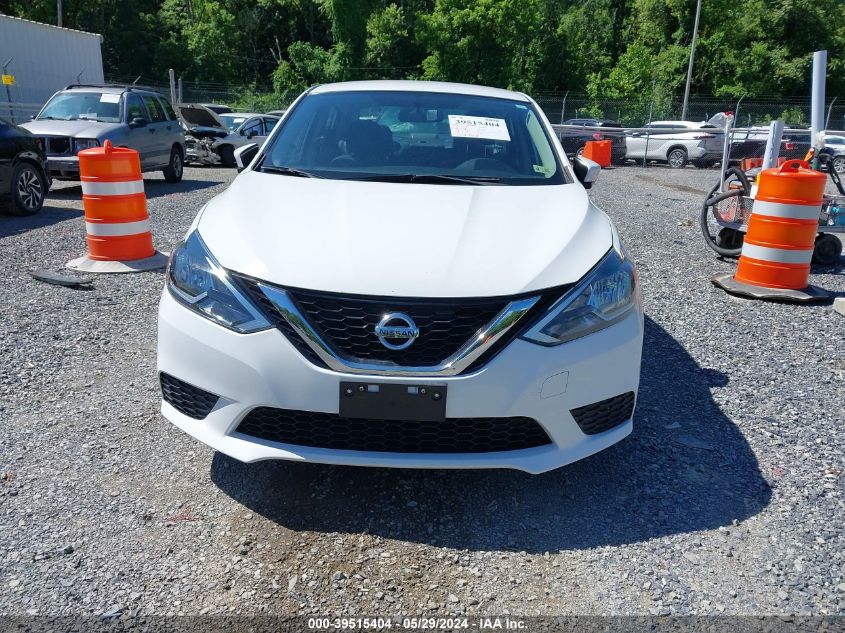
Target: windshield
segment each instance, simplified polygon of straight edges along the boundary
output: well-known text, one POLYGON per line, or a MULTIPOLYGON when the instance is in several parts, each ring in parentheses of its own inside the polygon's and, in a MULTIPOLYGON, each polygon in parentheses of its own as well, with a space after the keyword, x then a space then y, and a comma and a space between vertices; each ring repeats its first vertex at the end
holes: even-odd
POLYGON ((223 122, 230 132, 235 132, 246 119, 246 117, 240 116, 235 116, 227 114, 221 114, 217 116, 223 121, 223 122))
POLYGON ((91 92, 82 92, 74 91, 55 95, 47 104, 39 114, 36 119, 76 120, 81 119, 94 121, 116 123, 120 122, 121 104, 122 98, 120 94, 91 92))
POLYGON ((456 94, 402 91, 349 91, 306 96, 289 115, 266 151, 260 167, 267 171, 291 169, 321 177, 341 179, 396 180, 417 178, 419 182, 487 183, 521 185, 560 184, 566 180, 544 127, 530 103, 512 100, 456 94))

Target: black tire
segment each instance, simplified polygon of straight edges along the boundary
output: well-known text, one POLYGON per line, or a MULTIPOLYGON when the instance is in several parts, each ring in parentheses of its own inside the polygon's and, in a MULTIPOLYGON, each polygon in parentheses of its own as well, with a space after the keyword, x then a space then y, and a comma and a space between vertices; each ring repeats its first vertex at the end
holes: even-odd
POLYGON ((671 168, 678 169, 685 167, 688 162, 688 156, 687 151, 683 148, 676 147, 670 150, 667 155, 667 162, 671 168))
POLYGON ((813 253, 812 263, 821 266, 831 266, 838 263, 842 253, 843 247, 842 243, 837 236, 830 234, 826 234, 822 233, 817 236, 815 242, 815 247, 813 253))
POLYGON ((219 153, 221 161, 221 164, 225 167, 231 168, 236 167, 236 161, 234 155, 234 148, 229 145, 225 145, 219 149, 219 153))
POLYGON ((18 216, 31 216, 36 214, 42 209, 48 188, 46 178, 40 169, 31 163, 27 162, 21 162, 14 167, 8 199, 2 206, 2 210, 11 215, 18 216))
MULTIPOLYGON (((740 257, 744 235, 741 231, 725 227, 716 228, 711 226, 709 221, 713 215, 711 198, 718 192, 720 186, 716 183, 709 193, 703 204, 700 216, 700 227, 706 243, 713 251, 724 257, 740 257)), ((741 189, 737 189, 735 195, 749 195, 747 180, 743 171, 737 168, 731 168, 726 171, 726 183, 733 176, 744 185, 741 189)), ((719 196, 724 198, 725 194, 719 196)))
POLYGON ((841 176, 845 174, 845 156, 837 156, 832 159, 830 165, 832 170, 841 176))
POLYGON ((184 159, 181 150, 177 147, 172 147, 169 164, 163 171, 165 181, 169 183, 179 183, 182 179, 184 171, 184 159))

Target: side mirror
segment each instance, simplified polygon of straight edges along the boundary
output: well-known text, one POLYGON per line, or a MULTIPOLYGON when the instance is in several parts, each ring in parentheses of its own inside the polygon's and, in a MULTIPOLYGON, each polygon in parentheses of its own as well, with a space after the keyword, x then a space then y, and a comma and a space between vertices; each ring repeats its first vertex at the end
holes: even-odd
POLYGON ((129 126, 133 128, 137 128, 146 126, 148 122, 145 118, 141 117, 135 117, 130 121, 129 126))
POLYGON ((260 146, 256 143, 250 143, 234 150, 234 156, 238 172, 242 171, 250 164, 257 154, 260 146))
POLYGON ((597 179, 601 171, 601 166, 596 162, 579 155, 574 161, 573 168, 577 179, 581 182, 585 189, 590 189, 597 179))

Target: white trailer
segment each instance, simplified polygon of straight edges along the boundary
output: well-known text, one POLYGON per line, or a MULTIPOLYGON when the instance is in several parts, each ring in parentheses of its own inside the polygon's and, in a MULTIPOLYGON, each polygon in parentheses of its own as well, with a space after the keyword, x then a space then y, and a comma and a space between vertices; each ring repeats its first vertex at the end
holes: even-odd
POLYGON ((54 92, 72 83, 102 84, 104 80, 101 49, 102 35, 69 29, 0 14, 0 72, 6 79, 0 86, 0 116, 19 123, 27 120, 39 111, 41 107, 54 92))

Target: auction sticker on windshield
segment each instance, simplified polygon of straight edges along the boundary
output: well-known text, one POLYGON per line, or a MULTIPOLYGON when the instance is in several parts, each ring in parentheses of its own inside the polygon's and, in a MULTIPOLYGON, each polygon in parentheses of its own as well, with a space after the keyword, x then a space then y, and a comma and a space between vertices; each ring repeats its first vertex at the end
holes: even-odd
POLYGON ((510 137, 506 123, 504 119, 462 115, 448 115, 451 136, 461 138, 473 138, 506 141, 510 141, 510 137))

